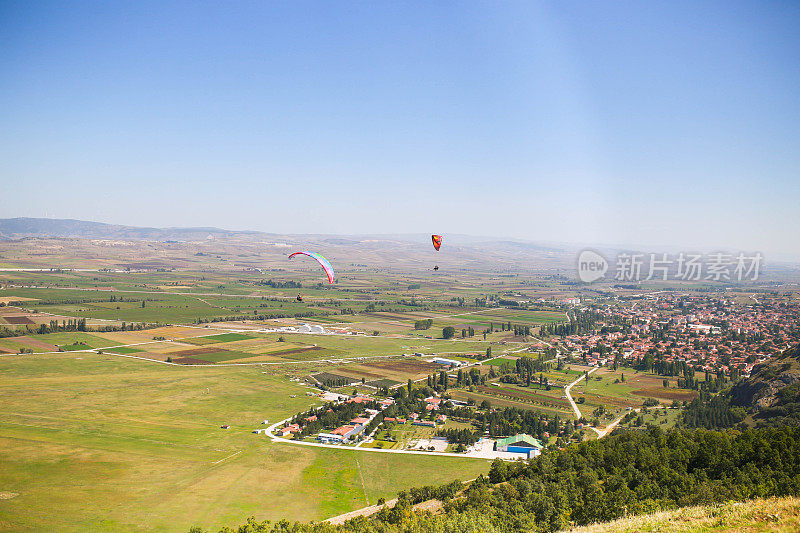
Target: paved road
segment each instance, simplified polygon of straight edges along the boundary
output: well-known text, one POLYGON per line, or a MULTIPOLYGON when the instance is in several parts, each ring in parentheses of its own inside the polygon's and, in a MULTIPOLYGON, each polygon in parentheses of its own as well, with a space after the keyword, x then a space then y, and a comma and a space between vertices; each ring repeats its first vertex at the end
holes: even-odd
MULTIPOLYGON (((582 376, 576 380, 565 387, 565 394, 572 408, 574 413, 577 418, 581 418, 582 417, 581 413, 576 404, 572 398, 570 392, 573 386, 580 382, 581 380, 585 379, 585 376, 582 376)), ((596 367, 588 371, 588 374, 591 374, 596 371, 599 367, 596 367)))
MULTIPOLYGON (((617 426, 627 413, 625 413, 604 428, 600 429, 590 425, 591 429, 597 433, 599 439, 604 437, 609 434, 617 426)), ((581 418, 581 413, 571 396, 570 392, 572 387, 580 382, 580 381, 585 379, 584 375, 570 384, 565 389, 565 393, 570 404, 577 418, 581 418)), ((596 367, 587 372, 590 375, 600 367, 596 367)))
MULTIPOLYGON (((590 426, 591 429, 597 433, 599 439, 604 437, 611 433, 614 429, 628 413, 641 411, 638 408, 624 413, 605 427, 600 429, 590 426)), ((577 418, 581 418, 581 414, 576 404, 573 400, 570 393, 571 388, 586 377, 582 376, 570 384, 565 389, 565 393, 570 404, 577 418)), ((600 367, 595 367, 587 373, 591 374, 600 367)))

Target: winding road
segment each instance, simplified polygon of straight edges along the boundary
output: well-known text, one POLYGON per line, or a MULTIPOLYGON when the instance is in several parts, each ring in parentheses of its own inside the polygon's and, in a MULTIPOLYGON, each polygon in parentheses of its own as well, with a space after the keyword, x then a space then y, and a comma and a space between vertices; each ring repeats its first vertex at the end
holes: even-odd
MULTIPOLYGON (((576 418, 581 419, 582 415, 574 400, 572 398, 570 392, 573 386, 579 383, 580 381, 585 379, 585 375, 583 375, 565 387, 565 395, 569 402, 576 417, 576 418)), ((589 375, 596 371, 599 367, 596 367, 588 371, 589 375)))

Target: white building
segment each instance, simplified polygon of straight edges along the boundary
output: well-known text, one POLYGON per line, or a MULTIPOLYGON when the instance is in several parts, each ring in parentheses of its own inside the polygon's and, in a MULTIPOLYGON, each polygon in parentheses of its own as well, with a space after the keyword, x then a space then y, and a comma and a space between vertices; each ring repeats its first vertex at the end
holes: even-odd
POLYGON ((329 433, 318 433, 317 440, 324 444, 338 444, 343 443, 345 439, 340 435, 333 434, 329 433))
POLYGON ((296 330, 301 333, 308 333, 323 334, 326 332, 322 326, 316 325, 303 324, 296 330))
POLYGON ((457 367, 462 365, 463 363, 460 361, 443 358, 435 358, 431 361, 434 363, 441 364, 441 365, 457 367))

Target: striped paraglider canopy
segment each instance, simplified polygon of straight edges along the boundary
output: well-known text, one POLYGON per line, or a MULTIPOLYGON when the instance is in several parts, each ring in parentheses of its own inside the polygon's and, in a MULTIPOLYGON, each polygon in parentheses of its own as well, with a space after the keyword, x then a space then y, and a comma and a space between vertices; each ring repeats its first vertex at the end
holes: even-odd
POLYGON ((325 257, 320 254, 314 252, 308 251, 302 251, 293 253, 289 256, 289 260, 298 255, 305 255, 317 261, 321 265, 327 276, 330 284, 334 283, 335 278, 335 274, 333 269, 329 261, 325 257))

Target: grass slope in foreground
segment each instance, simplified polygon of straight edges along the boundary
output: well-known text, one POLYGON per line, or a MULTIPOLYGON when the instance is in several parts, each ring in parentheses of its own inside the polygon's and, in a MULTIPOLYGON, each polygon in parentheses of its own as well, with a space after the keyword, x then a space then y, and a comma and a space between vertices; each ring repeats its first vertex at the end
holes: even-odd
POLYGON ((800 531, 800 499, 793 497, 761 499, 744 502, 730 502, 722 504, 681 508, 652 514, 620 519, 614 521, 571 529, 569 533, 630 533, 647 532, 674 533, 703 532, 707 533, 736 532, 746 532, 750 533, 769 532, 786 533, 800 531))
POLYGON ((249 433, 265 419, 274 421, 290 416, 319 400, 304 395, 305 389, 281 377, 267 376, 254 367, 176 367, 84 352, 0 357, 0 495, 0 531, 184 531, 196 524, 212 530, 254 516, 275 521, 281 518, 319 520, 371 504, 430 479, 433 484, 472 478, 489 470, 487 461, 399 454, 367 453, 272 443, 262 435, 249 433))

